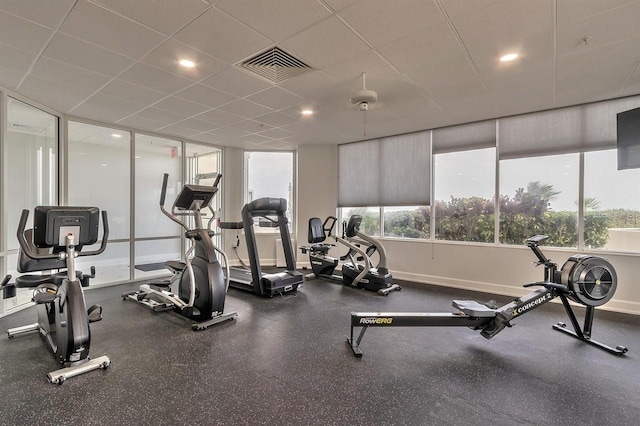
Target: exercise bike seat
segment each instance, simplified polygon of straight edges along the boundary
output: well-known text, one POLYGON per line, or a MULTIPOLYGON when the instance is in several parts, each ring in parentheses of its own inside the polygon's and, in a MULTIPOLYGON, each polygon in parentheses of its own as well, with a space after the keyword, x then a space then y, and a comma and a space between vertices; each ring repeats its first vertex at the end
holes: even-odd
MULTIPOLYGON (((37 287, 42 284, 50 283, 58 287, 66 277, 67 279, 67 272, 60 272, 52 275, 46 275, 32 274, 24 275, 16 277, 15 281, 16 287, 21 288, 33 288, 37 287)), ((76 271, 76 276, 78 280, 82 281, 83 277, 83 273, 80 271, 76 271)))
POLYGON ((451 305, 463 313, 471 317, 496 317, 496 310, 488 307, 476 301, 470 300, 454 300, 451 305))

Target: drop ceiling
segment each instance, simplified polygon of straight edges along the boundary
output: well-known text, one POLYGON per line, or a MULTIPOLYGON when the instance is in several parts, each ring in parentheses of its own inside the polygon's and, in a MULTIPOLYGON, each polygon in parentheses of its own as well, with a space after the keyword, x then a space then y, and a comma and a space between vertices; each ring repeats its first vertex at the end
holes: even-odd
POLYGON ((253 149, 291 149, 300 144, 335 144, 635 94, 640 93, 640 1, 616 0, 222 0, 0 0, 0 85, 65 114, 212 144, 253 149), (275 46, 309 65, 312 69, 276 83, 251 73, 239 65, 244 61, 275 46), (368 112, 366 117, 349 103, 351 94, 361 88, 361 72, 366 72, 367 88, 377 91, 382 106, 368 112), (516 61, 501 64, 499 57, 514 52, 520 55, 516 61), (177 65, 180 59, 191 59, 197 65, 190 69, 177 65), (314 109, 313 117, 302 117, 301 110, 314 109))

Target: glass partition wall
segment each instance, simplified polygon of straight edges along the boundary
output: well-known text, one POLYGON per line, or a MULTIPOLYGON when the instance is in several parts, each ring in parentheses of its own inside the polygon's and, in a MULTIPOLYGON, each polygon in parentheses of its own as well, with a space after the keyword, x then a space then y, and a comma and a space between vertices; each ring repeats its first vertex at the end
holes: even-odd
MULTIPOLYGON (((6 123, 3 119, 4 136, 2 147, 2 184, 3 204, 2 227, 3 231, 1 267, 2 277, 6 274, 17 275, 18 243, 16 237, 16 231, 22 210, 27 209, 31 212, 27 225, 27 229, 32 226, 33 208, 38 205, 47 205, 56 204, 58 200, 58 132, 59 121, 58 117, 14 98, 6 96, 6 123)), ((31 290, 18 288, 17 297, 4 300, 4 311, 23 305, 31 300, 31 290)))
MULTIPOLYGON (((98 272, 94 284, 114 283, 167 275, 169 273, 164 266, 164 261, 181 259, 184 249, 181 227, 170 220, 160 211, 159 203, 164 173, 169 174, 165 207, 168 211, 185 182, 205 185, 211 183, 220 169, 221 159, 221 150, 213 147, 186 143, 186 151, 182 141, 74 121, 68 121, 68 145, 67 204, 91 204, 108 211, 110 227, 109 244, 104 254, 98 259, 86 259, 86 268, 95 263, 98 272)), ((219 197, 216 198, 214 209, 219 210, 219 197)))

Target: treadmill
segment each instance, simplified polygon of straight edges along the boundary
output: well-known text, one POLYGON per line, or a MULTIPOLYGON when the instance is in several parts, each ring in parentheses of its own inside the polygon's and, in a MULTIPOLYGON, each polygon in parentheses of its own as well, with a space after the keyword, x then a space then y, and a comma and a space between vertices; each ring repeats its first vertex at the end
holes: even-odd
POLYGON ((237 267, 230 267, 230 286, 236 288, 254 293, 261 296, 270 297, 290 292, 295 292, 304 280, 304 275, 296 269, 295 260, 288 227, 288 220, 285 215, 287 208, 286 199, 264 197, 255 200, 245 205, 242 210, 242 222, 220 222, 220 229, 244 229, 246 243, 249 260, 250 270, 237 267), (286 263, 286 270, 275 273, 263 273, 261 268, 256 240, 253 226, 255 217, 265 219, 259 223, 265 223, 279 228, 281 241, 283 246, 286 263), (269 219, 275 215, 277 220, 269 219))

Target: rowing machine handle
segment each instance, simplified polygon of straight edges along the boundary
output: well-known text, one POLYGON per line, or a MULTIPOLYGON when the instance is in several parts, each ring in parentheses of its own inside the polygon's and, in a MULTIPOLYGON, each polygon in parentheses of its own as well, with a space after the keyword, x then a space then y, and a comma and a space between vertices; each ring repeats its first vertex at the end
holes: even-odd
POLYGON ((165 202, 166 192, 168 181, 169 174, 167 173, 165 173, 163 178, 163 182, 162 186, 160 202, 160 206, 164 206, 165 202))
POLYGON ((563 292, 567 292, 568 290, 567 286, 560 284, 549 282, 536 282, 532 283, 528 283, 523 285, 523 287, 527 288, 528 287, 540 286, 545 287, 549 289, 554 289, 563 292))

